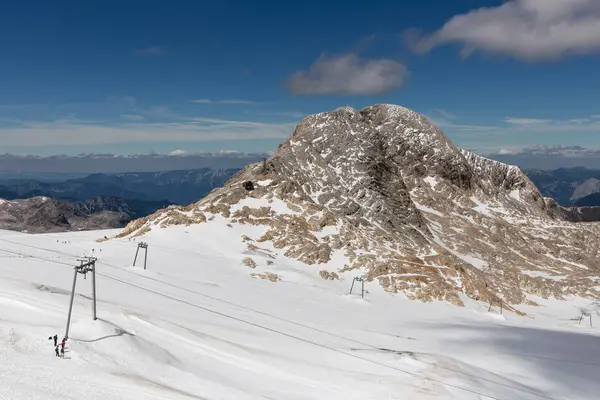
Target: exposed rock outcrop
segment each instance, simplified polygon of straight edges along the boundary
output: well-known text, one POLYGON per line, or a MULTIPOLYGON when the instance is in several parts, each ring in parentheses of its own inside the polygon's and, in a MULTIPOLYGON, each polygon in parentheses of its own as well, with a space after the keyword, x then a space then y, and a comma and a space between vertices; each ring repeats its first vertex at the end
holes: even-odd
POLYGON ((181 223, 178 214, 186 215, 186 223, 210 223, 216 213, 235 224, 263 225, 269 229, 256 242, 268 242, 288 256, 308 264, 331 264, 332 253, 343 252, 346 265, 337 265, 339 272, 360 270, 368 280, 378 282, 385 290, 404 293, 410 298, 426 301, 443 300, 462 306, 464 296, 506 306, 529 303, 528 295, 561 298, 570 294, 600 299, 600 287, 596 282, 600 269, 599 242, 600 224, 572 224, 574 217, 550 199, 546 199, 519 168, 500 163, 457 148, 442 132, 424 117, 406 108, 390 105, 376 105, 357 111, 348 107, 310 116, 301 121, 291 135, 266 162, 248 165, 223 186, 188 208, 170 207, 128 227, 123 235, 137 234, 139 229, 181 223))

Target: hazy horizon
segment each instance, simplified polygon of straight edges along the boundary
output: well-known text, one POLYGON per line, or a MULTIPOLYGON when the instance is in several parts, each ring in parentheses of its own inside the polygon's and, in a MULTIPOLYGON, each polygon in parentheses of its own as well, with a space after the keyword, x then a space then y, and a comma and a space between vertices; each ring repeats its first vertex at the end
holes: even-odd
MULTIPOLYGON (((15 179, 31 179, 51 181, 65 179, 66 175, 81 177, 96 173, 155 172, 206 168, 217 169, 238 169, 271 156, 272 153, 252 153, 232 152, 188 154, 180 150, 171 154, 140 154, 124 155, 102 154, 83 154, 75 156, 63 155, 42 156, 28 155, 0 154, 0 180, 15 179)), ((543 148, 525 149, 519 152, 499 154, 480 154, 486 157, 525 169, 538 169, 551 170, 562 168, 581 167, 591 169, 600 169, 600 154, 571 147, 543 148)), ((476 153, 476 149, 470 149, 476 153)))

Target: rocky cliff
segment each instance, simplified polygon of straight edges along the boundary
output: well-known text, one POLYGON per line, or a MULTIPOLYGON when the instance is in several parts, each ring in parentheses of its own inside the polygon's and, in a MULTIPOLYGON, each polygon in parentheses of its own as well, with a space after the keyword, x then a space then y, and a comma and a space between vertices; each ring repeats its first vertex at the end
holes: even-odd
POLYGON ((301 121, 291 135, 267 162, 249 165, 238 173, 221 188, 214 190, 205 198, 187 207, 171 207, 129 224, 119 236, 140 235, 156 227, 176 224, 223 223, 219 216, 226 218, 228 223, 262 225, 267 229, 261 237, 243 238, 253 250, 266 243, 284 251, 284 255, 333 272, 357 270, 390 292, 403 292, 407 297, 426 301, 445 300, 461 306, 465 296, 507 307, 533 302, 529 295, 561 298, 570 294, 600 299, 600 259, 596 237, 600 231, 598 223, 576 224, 565 210, 550 199, 545 198, 519 168, 484 158, 458 148, 436 127, 416 112, 395 105, 375 105, 359 111, 347 107, 310 116, 301 121))

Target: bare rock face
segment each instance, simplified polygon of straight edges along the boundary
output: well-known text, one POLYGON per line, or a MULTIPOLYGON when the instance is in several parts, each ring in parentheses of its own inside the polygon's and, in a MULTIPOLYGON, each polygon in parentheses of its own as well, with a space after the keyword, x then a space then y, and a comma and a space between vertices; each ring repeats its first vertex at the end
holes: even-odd
POLYGON ((242 264, 250 268, 256 268, 256 263, 253 259, 249 257, 245 257, 241 262, 242 264))
POLYGON ((347 107, 306 117, 267 162, 249 165, 235 175, 224 187, 215 190, 197 203, 186 208, 172 207, 129 225, 121 236, 139 234, 154 227, 182 223, 212 223, 212 216, 218 214, 235 224, 263 225, 269 228, 257 241, 284 250, 284 255, 311 265, 331 265, 332 255, 337 252, 345 256, 345 264, 336 266, 339 272, 360 270, 368 280, 377 282, 388 291, 405 293, 408 297, 425 301, 445 300, 461 306, 465 296, 510 308, 522 303, 530 303, 529 295, 560 298, 571 295, 600 299, 600 257, 596 238, 600 232, 599 223, 572 223, 580 217, 543 196, 519 168, 500 163, 457 148, 442 132, 424 117, 408 109, 392 105, 375 105, 359 111, 347 107))

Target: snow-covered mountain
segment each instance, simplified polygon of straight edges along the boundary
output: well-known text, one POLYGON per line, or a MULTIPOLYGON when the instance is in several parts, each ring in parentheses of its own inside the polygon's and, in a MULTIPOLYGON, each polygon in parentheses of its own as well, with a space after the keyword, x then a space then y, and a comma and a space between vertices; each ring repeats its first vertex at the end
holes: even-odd
POLYGON ((600 192, 600 180, 594 178, 590 178, 585 181, 576 187, 570 199, 573 200, 578 200, 590 195, 600 192))
POLYGON ((568 211, 542 195, 519 168, 484 158, 458 148, 436 127, 424 117, 408 109, 392 105, 375 105, 359 111, 347 107, 306 117, 267 162, 248 165, 221 188, 214 190, 205 198, 187 207, 172 207, 131 223, 118 237, 143 235, 151 230, 179 224, 246 224, 261 227, 259 235, 237 238, 245 242, 253 263, 275 262, 272 273, 277 274, 277 259, 267 247, 281 249, 285 257, 299 260, 323 271, 325 278, 352 269, 391 292, 403 292, 411 299, 445 300, 462 306, 461 293, 474 299, 510 308, 532 303, 530 295, 560 298, 571 295, 600 299, 600 262, 597 239, 600 225, 596 223, 576 224, 568 211))
POLYGON ((246 167, 221 188, 190 207, 172 207, 130 224, 125 230, 30 235, 0 230, 0 399, 20 400, 45 399, 136 400, 140 399, 301 400, 459 399, 464 400, 596 400, 600 391, 599 302, 593 300, 599 289, 594 239, 598 225, 569 223, 562 209, 543 197, 517 169, 461 151, 423 118, 404 108, 378 105, 359 112, 343 109, 306 118, 269 161, 246 167), (86 256, 96 256, 97 320, 91 319, 91 278, 78 277, 65 359, 56 358, 50 335, 64 335, 75 266, 86 256), (140 240, 147 244, 147 270, 143 247, 132 267, 140 240), (363 274, 365 294, 361 296, 362 282, 353 280, 363 274))

